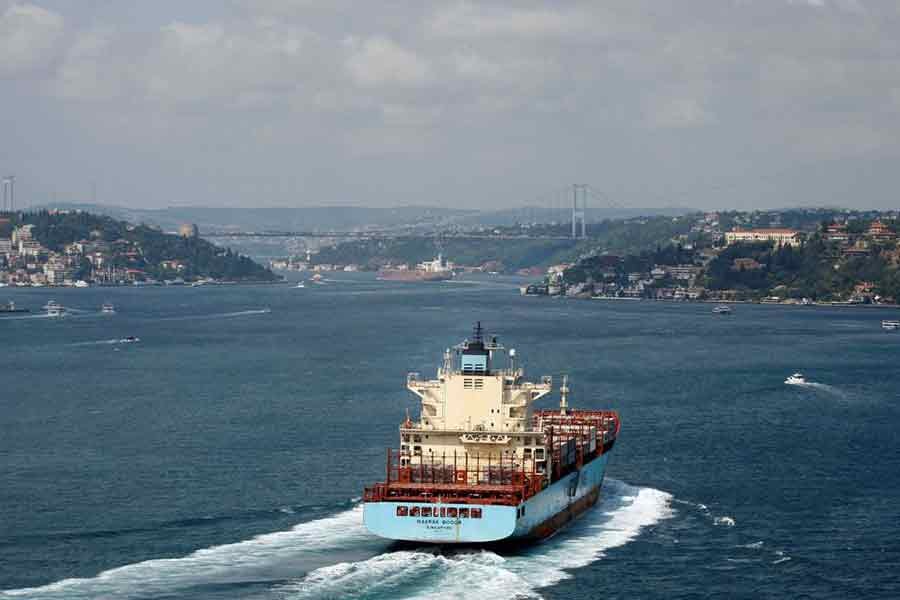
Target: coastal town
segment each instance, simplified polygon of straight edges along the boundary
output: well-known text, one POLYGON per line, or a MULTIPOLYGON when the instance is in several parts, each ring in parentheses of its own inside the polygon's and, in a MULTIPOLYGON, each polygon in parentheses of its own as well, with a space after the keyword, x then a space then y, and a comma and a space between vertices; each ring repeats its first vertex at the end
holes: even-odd
POLYGON ((520 288, 523 295, 559 295, 608 299, 702 300, 719 302, 754 301, 768 303, 811 304, 824 301, 830 304, 892 304, 896 302, 900 281, 897 268, 900 264, 897 215, 892 213, 868 219, 833 219, 806 229, 779 226, 751 227, 742 226, 748 219, 730 219, 737 224, 723 231, 720 213, 710 212, 697 217, 689 232, 673 238, 655 250, 629 255, 620 255, 603 252, 592 253, 573 262, 549 266, 544 281, 520 288))
POLYGON ((0 286, 25 287, 88 287, 94 285, 182 285, 186 283, 212 283, 245 279, 273 280, 275 276, 248 258, 200 240, 197 225, 183 224, 177 233, 167 234, 155 228, 143 225, 134 225, 78 211, 43 211, 43 212, 0 215, 0 286))

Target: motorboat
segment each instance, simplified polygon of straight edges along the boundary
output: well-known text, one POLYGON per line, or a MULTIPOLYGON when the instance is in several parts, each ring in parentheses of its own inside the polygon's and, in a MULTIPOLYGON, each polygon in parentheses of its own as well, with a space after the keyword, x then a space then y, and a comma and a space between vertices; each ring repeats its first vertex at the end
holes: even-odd
POLYGON ((729 306, 725 305, 718 305, 713 308, 712 312, 715 314, 731 314, 732 310, 729 306))
POLYGON ((801 373, 798 372, 793 374, 786 379, 784 383, 788 385, 802 385, 807 383, 804 377, 801 373))
POLYGON ((298 288, 305 288, 305 281, 301 280, 302 281, 299 281, 295 287, 298 288))
POLYGON ((63 317, 66 313, 66 309, 61 305, 54 300, 50 300, 45 306, 47 317, 63 317))
POLYGON ((125 337, 120 339, 119 342, 120 343, 124 344, 129 343, 136 343, 140 341, 140 338, 139 338, 135 336, 127 336, 125 337))
POLYGON ((882 328, 886 331, 895 331, 900 329, 900 320, 882 320, 881 324, 882 328))
POLYGON ((111 303, 107 302, 102 305, 101 309, 101 313, 104 314, 115 314, 116 312, 114 305, 111 303))

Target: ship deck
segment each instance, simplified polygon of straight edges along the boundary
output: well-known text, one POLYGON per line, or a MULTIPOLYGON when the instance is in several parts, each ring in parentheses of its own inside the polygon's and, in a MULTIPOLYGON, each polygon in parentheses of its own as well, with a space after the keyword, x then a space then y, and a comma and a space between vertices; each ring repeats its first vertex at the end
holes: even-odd
POLYGON ((548 461, 540 465, 538 460, 522 461, 496 454, 480 455, 424 456, 392 449, 387 450, 386 480, 364 490, 363 502, 394 502, 398 501, 517 506, 559 480, 609 451, 618 435, 620 423, 617 413, 610 411, 573 411, 562 414, 558 411, 538 411, 532 416, 535 429, 544 431, 548 441, 548 461))

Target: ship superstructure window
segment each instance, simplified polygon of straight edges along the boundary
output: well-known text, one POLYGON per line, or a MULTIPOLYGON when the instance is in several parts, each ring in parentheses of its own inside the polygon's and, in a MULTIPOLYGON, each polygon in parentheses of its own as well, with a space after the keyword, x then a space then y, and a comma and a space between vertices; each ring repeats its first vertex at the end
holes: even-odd
POLYGON ((479 390, 479 389, 483 389, 484 385, 484 383, 483 379, 479 378, 474 380, 474 389, 479 390))
MULTIPOLYGON (((482 514, 482 508, 433 507, 409 506, 396 506, 396 516, 401 517, 436 517, 466 519, 473 518, 480 519, 482 514)), ((524 515, 524 506, 520 509, 517 509, 517 515, 524 515)))
POLYGON ((474 380, 470 378, 464 378, 463 382, 464 384, 464 389, 474 389, 474 380))

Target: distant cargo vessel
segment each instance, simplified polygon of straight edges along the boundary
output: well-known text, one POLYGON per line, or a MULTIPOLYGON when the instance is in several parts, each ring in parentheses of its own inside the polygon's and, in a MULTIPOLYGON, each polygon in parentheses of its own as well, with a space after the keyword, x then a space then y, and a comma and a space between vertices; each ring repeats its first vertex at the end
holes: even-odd
POLYGON ((569 410, 566 378, 560 388, 560 409, 532 411, 532 403, 551 392, 552 379, 545 375, 539 383, 526 381, 523 370, 516 365, 515 349, 508 350, 505 368, 495 368, 495 362, 506 350, 493 338, 486 342, 479 322, 471 339, 446 352, 436 379, 422 381, 415 372, 407 376, 407 388, 422 399, 419 421, 405 420, 400 426, 400 450, 388 450, 386 479, 364 490, 364 524, 370 532, 388 539, 434 543, 482 543, 547 537, 597 502, 609 456, 621 427, 618 414, 612 411, 569 410))
POLYGON ((433 260, 420 263, 411 269, 404 266, 396 268, 385 268, 378 271, 377 275, 379 279, 394 281, 443 281, 452 279, 454 276, 454 265, 450 262, 446 260, 440 254, 433 260))

